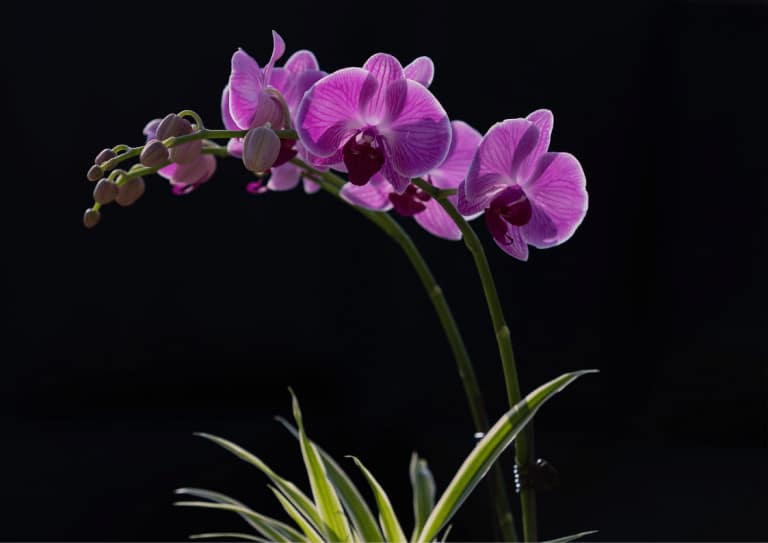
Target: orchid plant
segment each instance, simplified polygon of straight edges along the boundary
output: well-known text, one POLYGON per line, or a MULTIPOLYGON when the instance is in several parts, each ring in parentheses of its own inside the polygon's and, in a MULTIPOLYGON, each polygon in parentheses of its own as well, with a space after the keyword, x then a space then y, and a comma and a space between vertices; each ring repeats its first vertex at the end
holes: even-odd
MULTIPOLYGON (((523 541, 537 541, 536 496, 545 462, 536 459, 529 422, 543 402, 591 369, 562 375, 523 397, 521 392, 510 335, 482 243, 469 221, 484 215, 487 229, 500 250, 523 262, 529 258, 529 245, 542 250, 568 241, 585 216, 588 201, 583 170, 578 160, 568 153, 548 151, 554 115, 545 109, 494 124, 484 135, 462 120, 452 120, 429 88, 434 76, 434 63, 427 57, 419 57, 404 67, 397 58, 385 53, 374 54, 360 67, 347 67, 326 74, 311 51, 297 51, 280 67, 275 65, 287 49, 281 36, 273 31, 273 52, 263 68, 242 48, 232 55, 230 76, 220 96, 223 129, 208 129, 198 114, 188 109, 150 122, 142 129, 147 141, 139 146, 118 145, 99 152, 86 177, 95 183, 93 205, 84 212, 83 223, 90 229, 100 222, 103 207, 113 202, 130 207, 145 191, 144 177, 156 173, 169 180, 175 195, 192 193, 214 176, 217 158, 234 157, 259 179, 246 186, 254 194, 293 190, 302 180, 305 194, 324 191, 357 210, 401 246, 424 285, 454 355, 479 441, 436 502, 435 485, 425 461, 414 456, 410 469, 414 495, 414 527, 408 538, 382 486, 358 459, 354 459, 375 496, 377 519, 344 469, 307 437, 296 397, 292 401, 297 428, 282 422, 298 439, 311 485, 312 499, 249 452, 220 437, 203 435, 258 468, 271 480, 271 489, 295 526, 264 516, 225 495, 201 489, 181 489, 177 492, 203 499, 178 505, 231 510, 244 518, 258 535, 229 532, 204 534, 198 536, 283 541, 435 541, 444 531, 460 505, 487 474, 501 537, 508 541, 521 541, 511 511, 508 480, 495 460, 514 440, 516 465, 514 491, 519 493, 523 541), (445 296, 414 242, 390 212, 412 218, 430 234, 449 241, 463 240, 477 267, 498 346, 509 408, 491 427, 470 357, 445 296), (132 159, 139 161, 126 169, 124 163, 132 159)), ((584 533, 559 539, 568 542, 584 533)))

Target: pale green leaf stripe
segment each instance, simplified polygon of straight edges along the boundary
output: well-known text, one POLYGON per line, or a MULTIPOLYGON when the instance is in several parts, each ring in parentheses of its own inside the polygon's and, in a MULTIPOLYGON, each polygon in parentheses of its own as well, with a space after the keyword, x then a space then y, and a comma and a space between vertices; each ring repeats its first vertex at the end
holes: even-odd
POLYGON ((360 469, 366 478, 374 494, 378 507, 383 532, 387 541, 395 543, 399 543, 407 541, 390 501, 384 490, 373 476, 357 458, 351 457, 360 469))
POLYGON ((592 530, 590 531, 586 531, 555 539, 546 541, 541 543, 569 543, 573 541, 577 540, 592 534, 598 533, 598 530, 592 530))
POLYGON ((227 440, 214 435, 203 433, 197 433, 197 435, 214 442, 237 456, 248 463, 256 467, 266 475, 275 485, 292 503, 313 525, 317 531, 323 526, 323 521, 313 502, 293 483, 281 477, 265 464, 262 460, 233 442, 227 440))
POLYGON ((413 452, 409 468, 410 479, 413 491, 414 525, 414 529, 412 537, 413 542, 418 536, 434 506, 435 492, 435 483, 431 472, 428 467, 426 460, 420 459, 416 453, 413 452))
POLYGON ((308 541, 315 543, 322 543, 323 539, 320 535, 304 517, 280 491, 274 487, 270 486, 271 489, 285 510, 301 529, 307 537, 308 541))
POLYGON ((239 539, 264 543, 269 543, 268 540, 249 534, 234 532, 222 532, 218 533, 209 533, 193 534, 189 536, 190 539, 195 540, 203 539, 222 538, 239 539))
POLYGON ((466 459, 442 495, 426 522, 418 539, 418 543, 424 543, 432 540, 442 528, 452 517, 460 506, 484 476, 503 451, 509 446, 520 431, 527 424, 544 402, 563 389, 576 379, 584 374, 597 372, 594 370, 585 370, 565 374, 549 382, 530 393, 520 402, 501 417, 480 441, 466 459))
MULTIPOLYGON (((183 494, 205 499, 215 502, 233 505, 247 509, 249 508, 237 500, 221 493, 199 488, 180 488, 175 490, 175 494, 183 494)), ((250 525, 255 529, 258 529, 256 523, 250 518, 248 516, 241 513, 240 516, 250 525)))
POLYGON ((293 528, 281 522, 253 511, 245 507, 230 504, 203 502, 182 501, 173 504, 177 506, 206 508, 233 511, 249 518, 253 523, 254 528, 268 539, 280 543, 305 542, 306 538, 299 532, 293 528))
POLYGON ((328 478, 324 465, 316 448, 311 442, 307 436, 303 425, 303 421, 298 400, 291 389, 294 417, 299 428, 301 449, 316 505, 324 522, 323 528, 331 542, 346 542, 351 541, 351 531, 342 506, 334 488, 328 478))
MULTIPOLYGON (((320 447, 315 445, 322 458, 329 478, 336 489, 343 504, 353 524, 359 533, 362 540, 366 542, 384 541, 384 537, 380 530, 376 519, 359 491, 345 471, 335 462, 333 458, 320 447)), ((287 421, 281 417, 276 418, 295 438, 300 439, 299 432, 287 421)))

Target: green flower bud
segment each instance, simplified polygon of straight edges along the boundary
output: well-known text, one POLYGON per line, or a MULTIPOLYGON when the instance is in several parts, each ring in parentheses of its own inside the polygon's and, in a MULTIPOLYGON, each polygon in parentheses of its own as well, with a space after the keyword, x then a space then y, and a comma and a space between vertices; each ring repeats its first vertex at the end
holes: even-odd
POLYGON ((97 225, 100 221, 101 216, 99 211, 95 210, 89 207, 85 212, 83 216, 83 223, 85 227, 90 229, 97 225))
POLYGON ((169 156, 168 150, 162 142, 154 139, 146 143, 140 155, 140 161, 142 165, 152 168, 163 166, 168 160, 169 156))
POLYGON ((118 187, 118 193, 116 196, 115 200, 119 205, 124 207, 129 206, 136 202, 143 194, 145 190, 145 184, 143 178, 137 177, 128 180, 128 181, 118 187))
POLYGON ((98 182, 93 192, 93 197, 96 202, 102 205, 108 204, 115 200, 119 191, 118 187, 115 183, 105 178, 98 182))
POLYGON ((279 154, 281 147, 281 143, 279 138, 270 128, 262 127, 258 127, 248 131, 243 141, 243 146, 242 159, 246 169, 256 174, 260 174, 269 170, 275 162, 279 154))

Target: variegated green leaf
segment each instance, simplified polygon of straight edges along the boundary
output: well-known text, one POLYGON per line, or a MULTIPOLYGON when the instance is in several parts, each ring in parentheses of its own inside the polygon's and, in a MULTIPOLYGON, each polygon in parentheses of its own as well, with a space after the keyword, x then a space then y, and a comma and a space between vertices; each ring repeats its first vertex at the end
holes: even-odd
POLYGON ((413 491, 414 527, 412 540, 415 540, 418 536, 434 506, 435 492, 435 483, 431 472, 428 467, 426 460, 420 459, 416 453, 413 453, 411 459, 409 470, 410 479, 413 491))
POLYGON ((287 513, 301 529, 311 543, 319 543, 323 542, 323 538, 306 519, 281 492, 274 487, 270 486, 271 489, 287 513))
POLYGON ((586 370, 562 375, 530 393, 520 402, 501 417, 480 441, 466 459, 442 495, 426 522, 417 540, 420 543, 425 543, 434 539, 442 528, 452 517, 464 501, 477 485, 500 455, 511 443, 525 425, 529 422, 541 405, 582 375, 595 372, 597 370, 586 370))
POLYGON ((209 533, 193 534, 188 537, 193 540, 221 538, 234 539, 240 539, 248 541, 254 541, 262 543, 269 543, 268 540, 250 534, 234 532, 221 532, 217 533, 209 533))
POLYGON ((374 494, 378 506, 380 522, 385 537, 388 542, 399 543, 407 541, 407 540, 388 497, 385 491, 365 466, 356 457, 351 457, 360 469, 366 478, 374 494))
MULTIPOLYGON (((361 540, 367 542, 383 541, 384 537, 380 530, 376 519, 361 494, 348 475, 331 456, 320 447, 315 444, 325 466, 328 477, 335 488, 343 504, 352 523, 359 534, 361 540)), ((282 417, 276 417, 279 422, 298 439, 300 438, 298 430, 282 417)))
POLYGON ((542 543, 569 543, 573 541, 577 540, 589 535, 594 534, 598 532, 597 530, 593 530, 589 531, 586 531, 555 539, 544 542, 542 543))

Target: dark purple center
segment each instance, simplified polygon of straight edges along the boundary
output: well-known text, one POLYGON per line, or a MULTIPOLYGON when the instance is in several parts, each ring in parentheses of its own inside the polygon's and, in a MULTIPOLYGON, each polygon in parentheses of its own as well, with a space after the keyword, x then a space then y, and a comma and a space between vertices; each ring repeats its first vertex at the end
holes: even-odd
POLYGON ((271 167, 277 167, 289 161, 297 155, 297 151, 294 147, 296 140, 288 139, 280 139, 281 146, 277 158, 275 162, 271 167))
POLYGON ((343 161, 347 168, 349 181, 353 184, 359 186, 364 185, 369 181, 371 177, 381 169, 385 161, 384 157, 383 150, 374 137, 365 133, 359 133, 349 139, 342 149, 343 161))
POLYGON ((409 185, 403 194, 390 193, 389 198, 393 205, 395 211, 404 216, 412 216, 426 209, 425 202, 431 198, 429 194, 414 185, 409 185))
POLYGON ((532 215, 532 208, 529 200, 523 191, 517 184, 502 191, 491 201, 490 205, 486 210, 486 223, 493 237, 500 242, 510 245, 514 242, 507 232, 507 224, 520 227, 528 223, 532 215))

